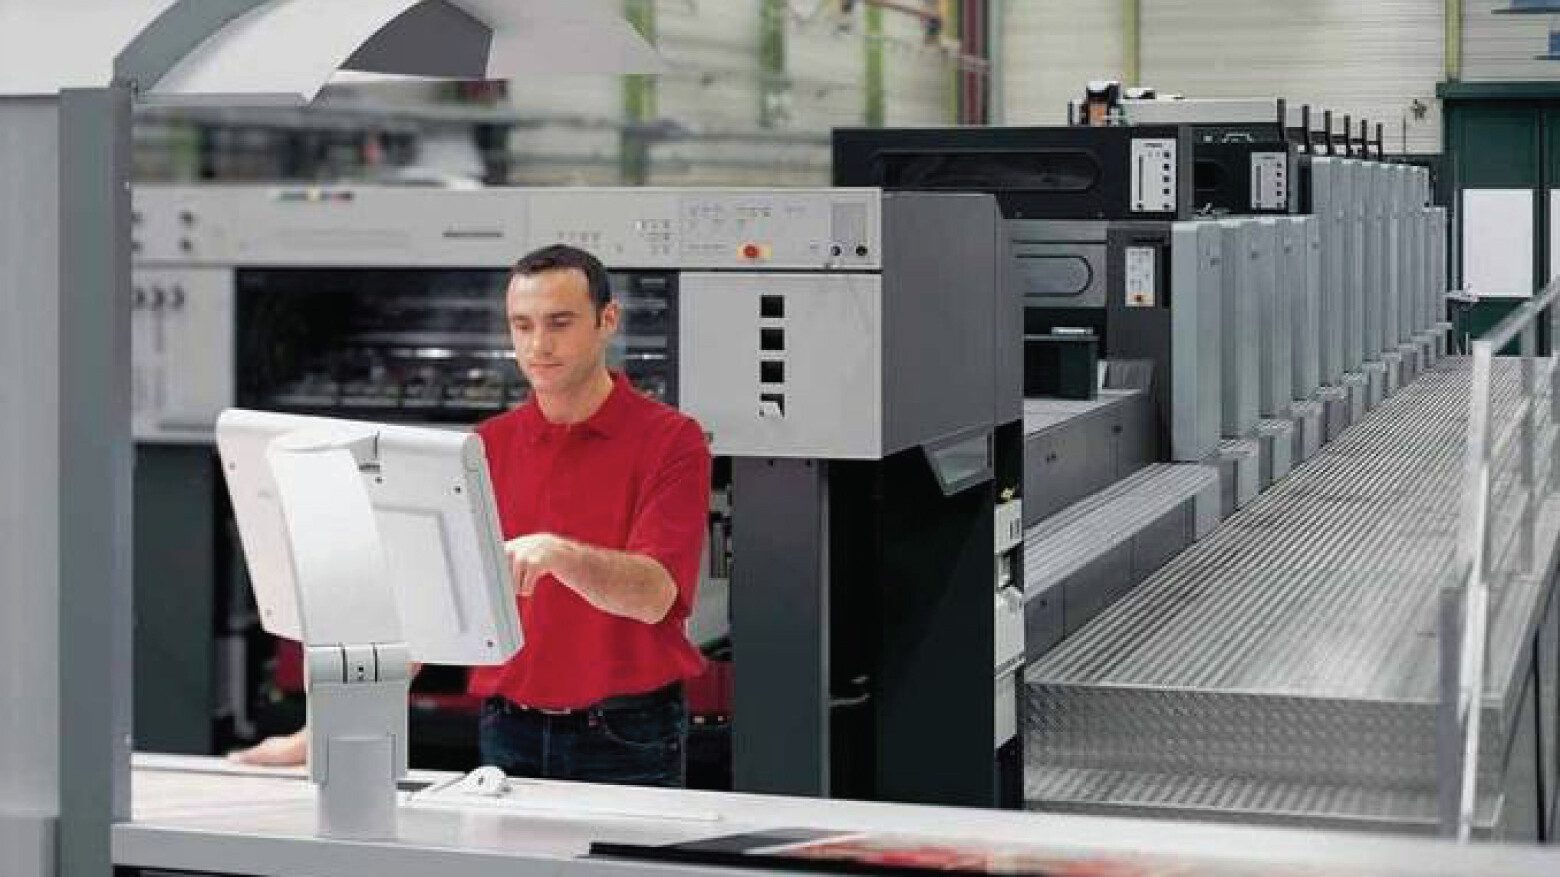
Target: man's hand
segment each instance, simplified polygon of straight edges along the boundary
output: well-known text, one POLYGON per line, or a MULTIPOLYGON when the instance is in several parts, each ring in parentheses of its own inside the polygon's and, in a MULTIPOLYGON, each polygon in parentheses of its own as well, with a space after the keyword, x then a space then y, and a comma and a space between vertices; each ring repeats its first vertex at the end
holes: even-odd
POLYGON ((522 597, 531 597, 537 584, 542 576, 551 574, 557 577, 557 564, 570 545, 566 540, 551 534, 541 533, 518 537, 505 543, 506 552, 509 557, 515 590, 522 597))
POLYGON ((228 755, 229 760, 244 765, 268 767, 286 767, 306 764, 308 749, 308 731, 306 727, 292 734, 269 737, 251 748, 233 752, 228 755))
POLYGON ((659 562, 649 557, 595 547, 551 534, 542 533, 518 537, 504 543, 510 561, 515 591, 522 597, 531 597, 541 576, 548 575, 596 608, 609 613, 650 624, 657 623, 665 617, 676 599, 676 584, 659 562))

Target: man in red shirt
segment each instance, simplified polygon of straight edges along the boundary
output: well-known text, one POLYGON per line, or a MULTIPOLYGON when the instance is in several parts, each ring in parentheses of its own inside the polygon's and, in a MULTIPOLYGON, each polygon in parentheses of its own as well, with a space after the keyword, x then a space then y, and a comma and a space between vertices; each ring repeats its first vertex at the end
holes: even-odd
MULTIPOLYGON (((681 682, 702 672, 704 661, 684 632, 692 610, 702 561, 710 487, 710 457, 701 427, 692 419, 635 391, 622 374, 608 371, 605 354, 621 318, 603 264, 582 249, 550 245, 519 260, 506 291, 506 313, 517 362, 533 390, 529 402, 479 425, 513 571, 524 636, 523 649, 505 665, 472 669, 469 690, 486 697, 478 730, 482 760, 512 775, 656 785, 683 785, 685 778, 687 722, 681 682)), ((300 734, 268 741, 238 757, 257 764, 301 761, 306 738, 300 734)))
POLYGON ((471 691, 487 696, 480 727, 482 758, 516 775, 680 786, 684 781, 687 725, 681 682, 702 672, 703 659, 686 635, 702 562, 710 489, 710 457, 702 429, 694 420, 639 393, 606 367, 606 349, 619 324, 619 307, 611 300, 607 272, 597 259, 578 249, 552 245, 518 261, 507 291, 507 317, 518 364, 533 389, 529 402, 480 425, 519 597, 525 645, 507 665, 472 670, 471 691))

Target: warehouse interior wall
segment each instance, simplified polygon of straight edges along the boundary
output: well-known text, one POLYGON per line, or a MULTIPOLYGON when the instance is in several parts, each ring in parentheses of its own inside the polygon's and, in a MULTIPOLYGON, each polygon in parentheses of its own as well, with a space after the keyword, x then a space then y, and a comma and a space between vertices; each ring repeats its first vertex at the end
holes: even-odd
POLYGON ((1510 0, 1463 0, 1463 44, 1462 79, 1469 82, 1550 80, 1560 77, 1560 62, 1537 60, 1547 47, 1549 27, 1554 23, 1545 15, 1497 15, 1494 10, 1511 6, 1510 0))
POLYGON ((142 181, 306 179, 379 182, 387 176, 378 164, 435 159, 447 173, 473 161, 457 149, 479 123, 503 130, 486 149, 504 153, 500 176, 484 181, 531 185, 826 185, 829 180, 829 136, 835 126, 948 124, 954 119, 953 88, 957 49, 944 34, 930 32, 922 15, 941 8, 935 0, 883 5, 835 0, 621 0, 628 17, 653 41, 668 66, 660 76, 538 75, 484 92, 442 84, 337 82, 326 87, 315 105, 303 110, 235 115, 208 110, 162 111, 137 118, 135 176, 142 181), (387 146, 368 143, 362 130, 377 131, 387 146), (404 145, 414 157, 393 154, 404 145))
MULTIPOLYGON (((1141 84, 1196 98, 1283 96, 1385 124, 1389 152, 1439 152, 1441 125, 1435 87, 1444 76, 1444 6, 1435 0, 1138 0, 1138 60, 1141 84)), ((1008 0, 1009 25, 1002 51, 1006 120, 1012 124, 1056 124, 1065 122, 1067 101, 1079 97, 1088 79, 1121 79, 1126 68, 1129 0, 1008 0)))

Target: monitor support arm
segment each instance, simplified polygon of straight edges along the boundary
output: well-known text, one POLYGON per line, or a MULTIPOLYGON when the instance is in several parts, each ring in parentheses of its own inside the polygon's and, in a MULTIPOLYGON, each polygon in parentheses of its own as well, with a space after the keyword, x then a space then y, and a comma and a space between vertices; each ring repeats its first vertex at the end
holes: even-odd
POLYGON ((410 683, 409 651, 404 644, 371 644, 354 646, 309 646, 306 653, 310 775, 318 787, 318 831, 321 836, 355 839, 390 839, 396 836, 396 780, 405 775, 407 760, 407 700, 410 683))
POLYGON ((386 582, 384 553, 364 477, 378 467, 376 433, 354 435, 292 434, 276 438, 266 452, 291 544, 305 650, 310 777, 318 785, 318 831, 321 836, 349 839, 390 839, 396 835, 396 781, 406 774, 408 733, 407 699, 410 683, 410 650, 401 639, 399 618, 386 582))

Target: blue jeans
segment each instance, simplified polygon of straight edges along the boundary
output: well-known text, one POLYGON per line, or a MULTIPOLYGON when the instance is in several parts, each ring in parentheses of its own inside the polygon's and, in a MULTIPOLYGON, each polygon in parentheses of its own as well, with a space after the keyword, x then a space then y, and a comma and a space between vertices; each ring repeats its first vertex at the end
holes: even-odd
POLYGON ((479 748, 483 763, 497 766, 510 776, 633 785, 683 787, 686 782, 686 759, 688 720, 681 693, 623 709, 594 707, 558 717, 519 707, 500 697, 489 698, 483 705, 479 723, 479 748))

